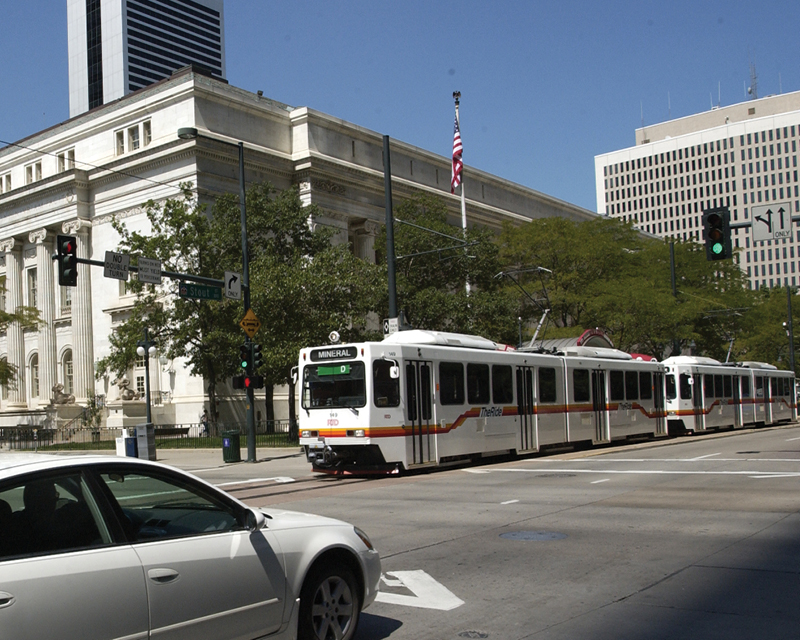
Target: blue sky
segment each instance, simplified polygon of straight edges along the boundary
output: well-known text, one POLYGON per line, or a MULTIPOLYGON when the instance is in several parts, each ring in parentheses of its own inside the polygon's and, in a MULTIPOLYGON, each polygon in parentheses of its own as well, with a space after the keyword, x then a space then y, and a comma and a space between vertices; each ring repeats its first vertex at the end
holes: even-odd
MULTIPOLYGON (((634 128, 650 124, 707 110, 719 102, 724 106, 744 101, 750 62, 756 64, 759 96, 800 90, 800 37, 800 3, 787 1, 735 2, 673 0, 669 2, 582 2, 567 0, 462 2, 358 0, 321 1, 225 0, 227 79, 232 84, 294 106, 307 106, 448 157, 452 147, 453 91, 459 89, 467 194, 470 165, 595 211, 594 155, 634 145, 634 128)), ((16 141, 68 118, 66 0, 0 0, 4 28, 0 44, 0 140, 16 141)))

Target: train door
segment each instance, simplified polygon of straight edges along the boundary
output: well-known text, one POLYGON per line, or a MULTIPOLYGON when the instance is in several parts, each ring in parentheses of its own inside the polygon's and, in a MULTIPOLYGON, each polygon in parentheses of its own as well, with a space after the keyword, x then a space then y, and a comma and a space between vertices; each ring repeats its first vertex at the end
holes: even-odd
POLYGON ((406 367, 407 411, 407 418, 411 425, 411 434, 406 439, 406 458, 410 464, 424 464, 436 461, 436 446, 435 423, 432 408, 432 367, 430 361, 407 361, 406 367))
POLYGON ((654 409, 656 417, 656 433, 660 435, 667 433, 666 422, 665 399, 665 393, 664 372, 655 372, 653 375, 653 393, 654 409))
POLYGON ((771 378, 765 375, 764 380, 764 388, 765 424, 772 424, 775 420, 773 408, 773 403, 775 402, 776 396, 775 392, 776 390, 775 378, 771 378))
POLYGON ((518 446, 520 451, 536 450, 535 429, 534 396, 533 367, 518 367, 516 371, 517 405, 519 421, 519 431, 518 446))
POLYGON ((693 391, 692 395, 693 407, 694 421, 693 430, 705 430, 705 415, 703 397, 703 376, 697 372, 692 375, 692 387, 693 391))
POLYGON ((733 376, 733 394, 734 416, 734 427, 737 428, 743 425, 742 405, 740 392, 741 376, 733 376))
POLYGON ((606 397, 606 391, 605 370, 592 370, 592 392, 593 416, 595 427, 595 441, 600 442, 609 441, 608 426, 608 419, 606 397))

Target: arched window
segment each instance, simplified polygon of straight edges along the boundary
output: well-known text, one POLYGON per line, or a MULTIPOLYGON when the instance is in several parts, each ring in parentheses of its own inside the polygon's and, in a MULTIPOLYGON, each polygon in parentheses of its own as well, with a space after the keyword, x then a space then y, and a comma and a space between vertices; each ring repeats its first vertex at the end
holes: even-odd
POLYGON ((72 350, 66 350, 62 359, 62 373, 63 377, 64 393, 68 395, 74 395, 73 364, 72 350))
POLYGON ((30 360, 30 390, 31 398, 37 398, 40 396, 39 371, 39 361, 38 354, 33 354, 30 360))

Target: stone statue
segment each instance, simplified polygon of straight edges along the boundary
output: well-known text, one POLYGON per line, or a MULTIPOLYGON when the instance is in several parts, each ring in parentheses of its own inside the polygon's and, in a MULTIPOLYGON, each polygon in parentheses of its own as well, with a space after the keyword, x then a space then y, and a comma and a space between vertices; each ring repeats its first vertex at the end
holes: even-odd
POLYGON ((53 396, 50 401, 50 405, 74 404, 75 400, 75 396, 70 394, 65 394, 63 391, 64 387, 62 383, 57 383, 52 388, 53 396))
POLYGON ((117 379, 115 382, 119 389, 119 398, 124 401, 127 400, 140 400, 140 393, 129 388, 130 381, 124 376, 117 379))

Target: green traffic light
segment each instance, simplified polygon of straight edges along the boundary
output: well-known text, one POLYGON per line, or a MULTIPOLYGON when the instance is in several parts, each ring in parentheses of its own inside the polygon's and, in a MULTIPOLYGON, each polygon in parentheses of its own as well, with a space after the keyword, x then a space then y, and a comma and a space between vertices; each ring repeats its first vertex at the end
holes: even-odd
POLYGON ((719 243, 719 242, 712 245, 712 250, 714 254, 719 255, 723 252, 723 247, 722 243, 719 243))

